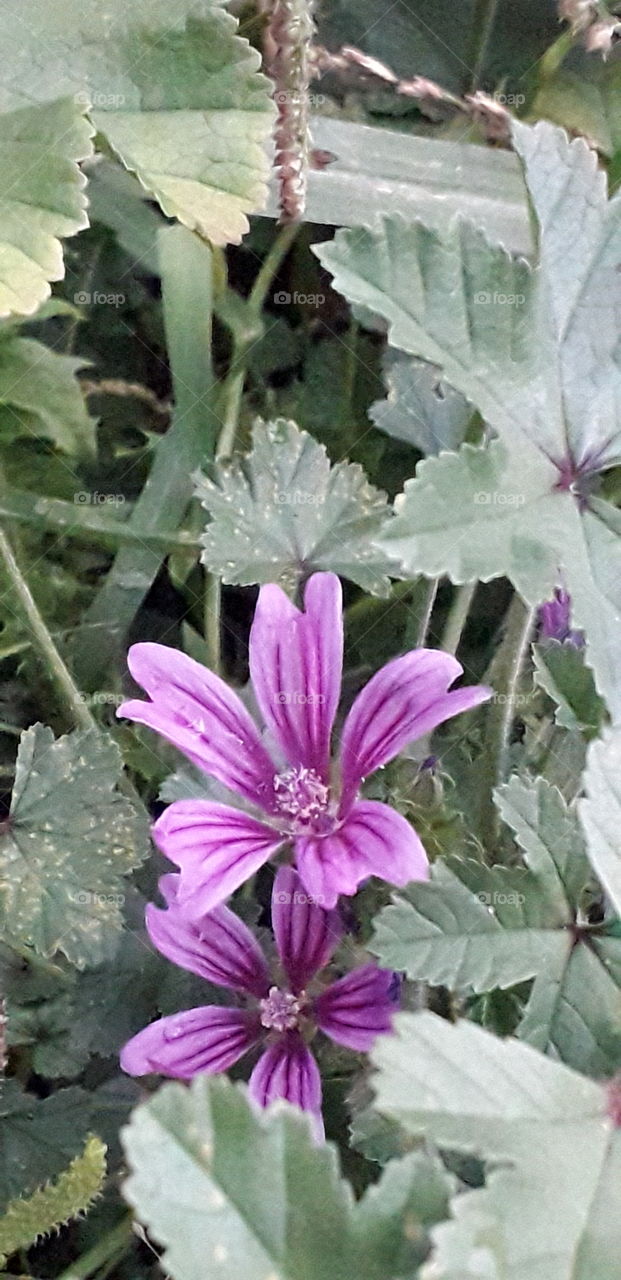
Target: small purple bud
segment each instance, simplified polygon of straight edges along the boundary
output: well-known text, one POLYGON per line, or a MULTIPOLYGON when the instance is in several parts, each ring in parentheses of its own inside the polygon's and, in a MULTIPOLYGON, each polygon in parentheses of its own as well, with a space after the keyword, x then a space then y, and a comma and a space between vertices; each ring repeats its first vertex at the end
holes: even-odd
POLYGON ((561 588, 556 588, 553 599, 541 605, 539 609, 539 624, 541 637, 545 639, 552 639, 562 643, 566 642, 577 648, 582 648, 584 644, 583 632, 571 629, 571 595, 561 588))

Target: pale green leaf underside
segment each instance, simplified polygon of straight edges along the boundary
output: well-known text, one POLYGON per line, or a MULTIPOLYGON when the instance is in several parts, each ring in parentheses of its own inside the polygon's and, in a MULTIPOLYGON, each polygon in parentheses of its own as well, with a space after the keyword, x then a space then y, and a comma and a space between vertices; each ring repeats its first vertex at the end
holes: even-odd
POLYGON ((382 595, 389 593, 389 573, 399 576, 395 566, 373 543, 389 513, 385 495, 369 484, 360 465, 341 462, 331 467, 325 448, 291 422, 281 419, 254 427, 252 452, 218 467, 214 480, 199 477, 196 493, 212 518, 202 538, 204 563, 227 583, 242 584, 276 582, 290 592, 309 573, 320 569, 344 575, 368 591, 382 595))
POLYGON ((29 96, 41 101, 52 94, 72 93, 89 105, 93 121, 126 166, 159 201, 164 212, 217 244, 239 241, 248 227, 247 213, 262 209, 267 196, 268 159, 265 147, 273 117, 269 81, 259 73, 260 55, 236 34, 237 21, 223 8, 223 0, 135 0, 131 5, 115 0, 103 6, 96 0, 52 0, 43 10, 36 0, 7 1, 0 15, 0 31, 6 62, 0 77, 0 98, 12 104, 29 96))
POLYGON ((102 962, 115 948, 122 923, 123 877, 145 857, 149 847, 146 826, 131 804, 114 790, 121 772, 121 756, 112 740, 95 732, 76 732, 55 741, 51 729, 38 724, 21 735, 11 809, 0 836, 0 926, 8 936, 48 957, 60 950, 78 967, 102 962))
POLYGON ((50 282, 61 279, 64 271, 60 238, 70 236, 88 225, 83 179, 77 163, 92 153, 92 128, 84 117, 85 106, 70 99, 61 100, 3 114, 0 119, 0 315, 32 314, 50 294, 50 282))
POLYGON ((360 1203, 355 1204, 349 1184, 340 1177, 335 1148, 313 1143, 307 1118, 281 1102, 264 1114, 251 1106, 240 1086, 199 1075, 188 1089, 178 1084, 166 1085, 149 1103, 136 1110, 123 1136, 131 1174, 125 1185, 125 1196, 165 1250, 164 1265, 172 1280, 328 1280, 383 1280, 412 1273, 420 1258, 415 1225, 437 1220, 445 1210, 448 1185, 436 1163, 414 1154, 397 1163, 360 1203))
POLYGON ((595 689, 592 673, 585 663, 583 652, 571 643, 554 641, 532 645, 535 683, 541 687, 556 704, 555 720, 559 726, 573 731, 580 730, 592 736, 601 725, 605 710, 604 706, 595 689))
POLYGON ((441 372, 434 366, 389 349, 385 362, 384 375, 388 390, 387 398, 372 405, 368 413, 377 427, 390 435, 413 445, 425 455, 434 455, 448 449, 458 449, 464 440, 466 430, 472 415, 472 408, 465 399, 442 379, 441 372))
POLYGON ((621 729, 617 728, 605 734, 603 738, 590 745, 584 781, 586 798, 579 803, 580 815, 587 839, 587 849, 590 860, 619 914, 621 914, 621 729))
POLYGON ((532 879, 518 875, 501 886, 482 868, 481 883, 488 887, 473 891, 447 868, 437 863, 431 883, 413 885, 403 894, 395 895, 392 905, 385 908, 376 920, 371 949, 384 967, 407 971, 409 978, 446 986, 452 990, 482 992, 511 986, 531 978, 543 968, 556 965, 569 952, 570 940, 553 921, 549 923, 536 911, 538 887, 532 879), (502 922, 502 906, 519 906, 510 923, 502 922))
POLYGON ((606 1119, 606 1099, 602 1087, 516 1041, 502 1041, 468 1022, 454 1026, 430 1013, 399 1016, 397 1037, 384 1039, 375 1050, 377 1108, 413 1133, 423 1133, 443 1147, 466 1149, 503 1162, 500 1168, 488 1172, 486 1187, 454 1202, 457 1222, 434 1233, 438 1249, 431 1274, 449 1278, 460 1274, 450 1269, 461 1239, 465 1269, 460 1273, 479 1280, 495 1277, 510 1280, 614 1280, 611 1259, 618 1259, 621 1242, 621 1224, 612 1207, 621 1193, 621 1136, 606 1119), (549 1187, 556 1189, 554 1213, 550 1214, 549 1187), (496 1262, 496 1272, 490 1267, 490 1255, 496 1262))

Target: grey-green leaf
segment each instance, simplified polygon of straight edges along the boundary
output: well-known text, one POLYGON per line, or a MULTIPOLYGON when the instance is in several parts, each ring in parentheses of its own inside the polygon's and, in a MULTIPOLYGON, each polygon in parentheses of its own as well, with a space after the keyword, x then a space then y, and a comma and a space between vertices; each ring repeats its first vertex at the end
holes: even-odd
POLYGON ((372 404, 369 414, 377 427, 390 435, 413 445, 425 455, 435 455, 444 450, 456 450, 463 442, 467 428, 472 416, 472 408, 464 398, 444 381, 439 368, 396 351, 389 351, 385 359, 384 374, 388 389, 387 399, 372 404))
POLYGON ((21 735, 10 814, 3 824, 0 839, 0 924, 8 936, 48 957, 60 949, 77 968, 100 963, 113 952, 122 926, 123 877, 142 861, 148 851, 147 821, 115 790, 122 768, 119 750, 110 738, 96 731, 72 733, 55 741, 51 729, 38 724, 21 735))
POLYGON ((198 478, 196 493, 212 518, 203 536, 203 563, 227 583, 242 584, 276 582, 291 592, 308 573, 324 569, 343 575, 374 594, 387 595, 390 586, 388 574, 400 575, 386 554, 371 545, 389 515, 385 495, 369 484, 359 464, 339 463, 331 467, 325 448, 291 422, 280 419, 272 423, 259 423, 254 427, 252 452, 217 467, 214 479, 198 478))
POLYGON ((600 739, 591 744, 587 759, 587 767, 584 777, 586 796, 579 804, 580 817, 586 834, 588 855, 592 865, 610 897, 617 913, 621 913, 621 730, 617 728, 608 732, 600 739))

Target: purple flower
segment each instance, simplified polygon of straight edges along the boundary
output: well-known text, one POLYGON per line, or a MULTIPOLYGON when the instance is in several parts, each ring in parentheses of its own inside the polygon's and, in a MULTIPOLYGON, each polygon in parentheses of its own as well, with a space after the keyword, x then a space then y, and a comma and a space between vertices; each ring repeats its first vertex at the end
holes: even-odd
POLYGON ((197 918, 223 901, 287 841, 293 844, 296 864, 307 893, 326 908, 334 907, 340 894, 352 895, 361 881, 374 874, 398 886, 428 877, 428 861, 419 837, 403 816, 384 804, 359 798, 359 788, 365 777, 393 759, 411 741, 426 734, 445 720, 486 700, 492 692, 481 685, 447 692, 463 668, 452 655, 420 648, 391 661, 372 677, 355 701, 345 721, 338 764, 331 768, 331 736, 340 693, 343 645, 341 587, 336 575, 320 572, 307 581, 304 613, 296 608, 278 586, 266 585, 260 591, 250 638, 250 668, 255 694, 268 733, 264 737, 238 697, 222 679, 178 651, 150 643, 133 645, 128 658, 131 673, 152 701, 131 700, 120 707, 117 713, 151 727, 170 740, 196 764, 252 806, 254 814, 226 804, 191 798, 173 803, 155 824, 154 836, 164 854, 182 870, 178 901, 197 918))
POLYGON ((570 623, 571 615, 571 596, 563 588, 556 588, 553 599, 541 605, 539 609, 539 617, 540 633, 543 638, 569 643, 578 649, 584 645, 584 637, 581 631, 571 629, 570 623))
POLYGON ((316 988, 315 976, 330 960, 344 932, 338 911, 324 911, 309 899, 293 867, 283 867, 277 872, 272 897, 272 922, 281 970, 279 983, 273 985, 266 960, 253 934, 231 910, 221 905, 198 921, 190 920, 177 901, 178 875, 165 875, 159 885, 169 907, 165 911, 149 905, 146 912, 147 930, 156 948, 172 962, 216 984, 250 998, 236 1007, 204 1006, 162 1018, 135 1035, 122 1050, 121 1065, 128 1074, 138 1076, 154 1072, 187 1080, 200 1072, 212 1074, 224 1071, 255 1046, 263 1044, 265 1048, 250 1077, 250 1095, 261 1107, 283 1098, 312 1113, 317 1136, 322 1134, 320 1073, 306 1041, 317 1027, 338 1044, 357 1051, 369 1051, 378 1034, 391 1031, 391 1016, 398 1004, 398 981, 393 973, 368 963, 321 990, 316 988))

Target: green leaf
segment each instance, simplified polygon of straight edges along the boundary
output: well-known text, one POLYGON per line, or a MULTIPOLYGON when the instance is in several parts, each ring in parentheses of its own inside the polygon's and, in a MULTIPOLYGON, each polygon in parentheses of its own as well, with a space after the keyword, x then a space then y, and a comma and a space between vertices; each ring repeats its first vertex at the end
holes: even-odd
POLYGON ((260 55, 236 34, 237 21, 223 9, 223 0, 207 0, 199 5, 189 0, 138 0, 129 8, 120 0, 112 0, 103 9, 97 0, 52 0, 43 13, 35 0, 7 1, 0 20, 0 34, 8 67, 2 77, 5 99, 14 102, 30 94, 37 99, 78 90, 78 99, 87 102, 94 124, 125 165, 158 200, 164 212, 215 243, 238 242, 248 227, 247 214, 263 207, 267 193, 268 160, 265 148, 273 116, 269 81, 259 73, 260 55))
POLYGON ((619 835, 621 828, 621 730, 615 729, 605 734, 601 739, 592 743, 589 749, 584 780, 586 798, 579 803, 579 813, 586 836, 588 856, 592 865, 608 894, 617 912, 621 915, 621 849, 619 835))
POLYGON ((547 544, 546 529, 554 533, 559 513, 572 503, 567 495, 549 493, 552 468, 548 462, 527 452, 512 458, 501 441, 494 441, 487 449, 464 444, 457 454, 446 453, 419 463, 415 478, 406 482, 404 493, 395 502, 395 517, 386 526, 380 538, 389 553, 399 560, 413 576, 420 571, 431 577, 446 573, 457 584, 479 579, 487 581, 506 572, 529 602, 536 602, 551 595, 558 576, 558 551, 547 544))
POLYGON ((41 1237, 59 1229, 62 1225, 86 1212, 95 1198, 100 1194, 106 1174, 106 1148, 95 1136, 87 1140, 83 1153, 77 1156, 55 1182, 37 1190, 28 1198, 11 1201, 0 1221, 0 1264, 18 1250, 27 1248, 41 1237))
POLYGON ((341 463, 331 466, 325 449, 292 422, 281 420, 254 426, 252 453, 217 467, 214 480, 198 478, 196 493, 212 518, 202 539, 204 564, 227 583, 242 584, 276 582, 291 591, 305 575, 316 570, 330 570, 351 579, 367 591, 386 596, 390 586, 388 575, 395 568, 384 554, 370 544, 381 529, 388 510, 385 496, 369 484, 360 465, 341 463))
POLYGON ((526 1041, 589 1074, 606 1075, 615 1071, 621 1055, 621 941, 611 929, 589 927, 580 911, 591 874, 576 813, 567 807, 560 792, 542 779, 533 782, 515 776, 495 794, 501 817, 511 827, 529 870, 453 858, 433 865, 431 883, 413 884, 378 915, 370 948, 385 966, 405 971, 411 979, 445 986, 461 994, 480 993, 515 986, 530 978, 535 979, 517 1034, 526 1041))
POLYGON ((600 58, 585 58, 579 72, 571 68, 561 67, 551 76, 542 78, 530 110, 533 116, 546 119, 566 128, 572 133, 579 133, 592 140, 604 155, 611 158, 621 147, 621 110, 619 105, 621 84, 621 65, 617 59, 604 60, 600 58))
POLYGON ((77 163, 91 155, 92 129, 84 118, 84 106, 71 100, 62 100, 41 106, 31 106, 2 115, 0 126, 0 316, 32 314, 50 294, 49 282, 62 279, 64 272, 60 238, 73 235, 88 224, 83 188, 85 184, 77 163))
POLYGON ((559 790, 542 779, 526 780, 514 775, 508 783, 498 788, 495 794, 496 803, 503 821, 509 825, 530 869, 538 879, 548 901, 554 908, 560 921, 566 922, 568 909, 578 905, 583 891, 591 876, 582 835, 574 811, 569 809, 559 790))
POLYGON ((334 287, 351 301, 373 311, 389 323, 389 344, 442 368, 448 383, 463 394, 494 427, 522 438, 544 440, 560 432, 560 404, 550 407, 550 356, 542 330, 540 306, 529 265, 523 259, 513 258, 501 245, 492 245, 481 230, 461 218, 454 219, 441 231, 394 216, 386 216, 372 227, 338 232, 333 242, 313 246, 322 264, 334 277, 334 287), (524 415, 524 403, 529 403, 530 414, 524 415))
POLYGON ((389 352, 385 364, 385 377, 388 387, 388 399, 372 404, 369 414, 376 426, 390 435, 413 445, 425 455, 434 455, 444 450, 457 449, 463 443, 466 430, 472 416, 472 408, 462 396, 442 380, 441 372, 435 367, 397 352, 389 352))
POLYGON ((92 1100, 88 1094, 76 1087, 60 1090, 44 1100, 23 1092, 15 1080, 4 1081, 0 1093, 0 1123, 2 1131, 2 1143, 0 1147, 0 1208, 17 1196, 30 1194, 36 1187, 62 1171, 83 1146, 90 1125, 92 1100))
MULTIPOLYGON (((482 1226, 486 1228, 488 1249, 496 1256, 498 1280, 592 1280, 613 1278, 609 1260, 617 1258, 621 1242, 621 1224, 611 1208, 621 1194, 621 1135, 607 1118, 608 1097, 603 1087, 515 1041, 502 1041, 466 1021, 454 1026, 428 1012, 417 1015, 401 1014, 397 1020, 397 1035, 383 1038, 375 1049, 377 1108, 381 1113, 448 1149, 473 1152, 500 1165, 488 1173, 487 1186, 455 1201, 456 1231, 470 1230, 470 1242, 480 1246, 482 1226), (550 1213, 550 1187, 555 1188, 554 1213, 550 1213)), ((472 1249, 466 1270, 450 1271, 442 1229, 438 1231, 434 1274, 443 1277, 495 1277, 492 1269, 480 1270, 486 1257, 472 1249)))
POLYGON ((464 866, 453 859, 449 868, 441 863, 434 864, 431 883, 412 885, 378 915, 370 947, 385 967, 405 971, 410 979, 427 981, 436 986, 444 985, 457 992, 482 992, 516 985, 567 956, 571 943, 555 922, 550 923, 540 905, 540 890, 535 880, 518 872, 508 873, 503 881, 495 867, 491 872, 481 865, 479 883, 484 886, 473 891, 457 877, 459 870, 465 872, 464 866), (515 906, 514 919, 503 924, 502 907, 515 906))
POLYGON ((20 743, 11 808, 0 835, 0 923, 9 939, 16 939, 48 957, 60 949, 77 968, 99 963, 113 952, 122 923, 123 877, 146 856, 148 845, 145 823, 130 803, 114 790, 121 772, 121 756, 112 740, 96 732, 75 732, 55 741, 51 729, 38 724, 24 733, 20 743))
POLYGON ((287 1280, 386 1280, 410 1274, 422 1257, 423 1226, 443 1215, 449 1183, 438 1164, 415 1152, 392 1164, 380 1183, 355 1205, 349 1184, 340 1177, 335 1148, 313 1143, 307 1118, 283 1102, 264 1115, 249 1104, 239 1085, 197 1076, 188 1090, 178 1084, 167 1085, 135 1112, 123 1138, 131 1172, 124 1195, 165 1249, 164 1265, 174 1280, 209 1280, 213 1277, 265 1280, 272 1276, 287 1280))
POLYGON ((514 131, 538 225, 539 259, 535 269, 488 242, 478 227, 458 219, 440 231, 388 217, 370 229, 340 232, 331 244, 315 247, 320 260, 333 273, 336 287, 354 303, 378 314, 389 323, 389 342, 442 368, 448 381, 473 404, 502 439, 489 463, 463 449, 457 458, 426 460, 397 508, 398 518, 378 541, 401 556, 406 575, 447 573, 457 582, 507 574, 531 605, 546 597, 542 587, 554 569, 573 597, 575 624, 586 631, 589 663, 614 720, 621 717, 621 573, 621 520, 615 508, 591 495, 593 475, 621 459, 621 390, 617 315, 621 297, 618 263, 621 196, 607 202, 605 175, 597 171, 596 158, 580 139, 570 144, 562 132, 544 122, 533 128, 517 124, 514 131), (486 505, 500 505, 500 516, 473 511, 476 479, 485 477, 486 505), (576 494, 567 478, 575 472, 576 494))
POLYGON ((95 450, 95 423, 89 416, 76 374, 85 364, 84 360, 58 354, 35 340, 10 336, 0 341, 0 433, 3 443, 10 444, 17 434, 41 436, 50 440, 66 453, 72 455, 92 455, 95 450))
POLYGON ((585 663, 584 652, 572 644, 552 640, 532 646, 535 681, 549 696, 556 703, 555 720, 558 725, 569 730, 579 730, 589 737, 596 735, 601 727, 605 711, 604 705, 596 690, 592 673, 585 663))

